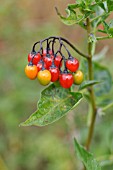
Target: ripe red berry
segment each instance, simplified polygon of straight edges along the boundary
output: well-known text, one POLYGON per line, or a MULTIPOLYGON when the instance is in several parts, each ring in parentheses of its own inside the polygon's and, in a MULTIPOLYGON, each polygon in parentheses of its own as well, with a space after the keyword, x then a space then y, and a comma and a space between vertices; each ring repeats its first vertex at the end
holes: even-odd
POLYGON ((59 69, 56 67, 50 67, 49 70, 51 74, 51 81, 54 82, 58 80, 59 78, 59 69))
POLYGON ((38 65, 36 64, 40 61, 41 57, 41 54, 40 53, 36 53, 32 52, 33 53, 29 53, 28 56, 28 62, 32 61, 33 65, 38 65))
POLYGON ((60 67, 62 66, 62 57, 59 55, 57 55, 54 60, 54 62, 55 66, 60 67))
POLYGON ((79 62, 76 58, 70 57, 69 57, 66 62, 66 68, 72 72, 78 71, 77 70, 79 67, 79 62))
POLYGON ((71 73, 69 73, 63 72, 65 73, 61 73, 59 77, 60 85, 64 88, 70 88, 72 86, 74 79, 73 81, 73 77, 71 73))
MULTIPOLYGON (((46 56, 47 54, 47 49, 44 49, 43 52, 43 56, 46 56)), ((48 49, 48 54, 52 55, 53 53, 51 49, 48 49)))
POLYGON ((44 61, 40 60, 37 64, 37 69, 39 73, 40 69, 41 71, 43 64, 45 69, 46 68, 46 64, 42 62, 44 61))
POLYGON ((46 69, 50 69, 49 68, 52 64, 53 59, 52 58, 50 55, 46 55, 43 60, 44 60, 45 66, 46 64, 46 69))

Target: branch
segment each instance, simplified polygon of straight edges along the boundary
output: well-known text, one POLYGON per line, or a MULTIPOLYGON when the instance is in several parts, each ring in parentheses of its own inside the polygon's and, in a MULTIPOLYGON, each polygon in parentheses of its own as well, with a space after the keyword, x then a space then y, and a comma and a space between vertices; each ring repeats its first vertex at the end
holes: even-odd
POLYGON ((113 38, 112 36, 105 36, 103 37, 97 37, 96 40, 102 40, 109 39, 113 38))
POLYGON ((89 56, 85 54, 84 54, 81 52, 72 44, 67 40, 65 38, 52 36, 47 38, 46 38, 40 41, 38 41, 35 43, 34 44, 32 50, 33 51, 35 51, 35 47, 37 44, 41 42, 42 43, 50 39, 55 39, 59 40, 59 39, 65 42, 66 43, 75 51, 81 56, 87 59, 89 58, 89 56))

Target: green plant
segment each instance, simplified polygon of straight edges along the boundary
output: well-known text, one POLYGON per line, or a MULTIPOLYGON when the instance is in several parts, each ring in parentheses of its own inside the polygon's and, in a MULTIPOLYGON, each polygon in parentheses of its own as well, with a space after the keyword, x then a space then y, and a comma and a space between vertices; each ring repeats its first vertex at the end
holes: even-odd
POLYGON ((97 114, 104 111, 113 105, 113 100, 108 96, 104 95, 111 91, 112 83, 112 79, 110 74, 107 68, 100 64, 100 60, 104 57, 97 54, 95 58, 95 50, 97 41, 113 38, 113 20, 106 22, 106 20, 109 16, 113 9, 113 0, 85 0, 87 1, 80 0, 76 0, 76 3, 67 5, 69 6, 66 9, 67 17, 62 16, 56 7, 57 13, 61 19, 64 24, 69 25, 77 24, 84 29, 87 33, 87 43, 88 55, 81 52, 67 40, 61 37, 49 37, 43 40, 36 42, 33 46, 32 53, 34 54, 30 61, 30 62, 34 60, 35 55, 35 46, 40 43, 40 49, 36 53, 40 53, 42 57, 41 62, 42 66, 49 70, 49 68, 55 60, 58 53, 60 54, 60 58, 57 62, 56 66, 58 66, 60 72, 61 72, 59 76, 60 84, 57 82, 53 83, 41 92, 41 97, 38 103, 38 109, 24 122, 20 124, 23 126, 28 126, 33 125, 40 126, 44 126, 54 122, 59 119, 72 109, 74 109, 82 99, 86 98, 92 111, 88 135, 85 146, 85 150, 75 139, 75 149, 79 157, 84 164, 87 170, 100 170, 101 166, 87 150, 89 150, 91 142, 93 135, 94 127, 97 114), (72 73, 68 72, 68 69, 73 72, 77 71, 78 67, 73 69, 75 60, 71 55, 69 51, 66 46, 68 45, 77 53, 82 57, 81 64, 81 69, 84 74, 84 80, 78 87, 78 91, 74 91, 76 85, 73 84, 73 78, 72 73), (69 57, 65 57, 61 50, 63 47, 66 51, 69 57), (60 44, 59 49, 55 51, 54 45, 56 42, 60 44), (42 42, 47 42, 47 49, 43 50, 42 42), (97 37, 99 31, 105 34, 105 36, 97 37), (62 72, 61 65, 63 61, 64 70, 62 72), (72 60, 72 65, 68 63, 68 60, 72 60), (49 47, 52 42, 52 49, 49 47))

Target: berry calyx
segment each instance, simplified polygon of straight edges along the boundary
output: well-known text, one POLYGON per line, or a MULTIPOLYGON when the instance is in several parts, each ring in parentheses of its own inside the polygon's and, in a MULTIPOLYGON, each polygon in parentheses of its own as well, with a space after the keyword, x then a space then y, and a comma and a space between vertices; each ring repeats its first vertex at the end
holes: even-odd
POLYGON ((72 72, 78 71, 77 70, 79 67, 79 61, 75 58, 71 56, 67 59, 66 64, 66 68, 72 72))
POLYGON ((40 70, 38 73, 37 77, 40 83, 40 84, 44 85, 44 86, 49 84, 51 80, 51 75, 50 71, 45 69, 46 70, 40 70))
POLYGON ((61 73, 59 77, 60 85, 64 88, 70 88, 72 86, 74 79, 73 81, 73 77, 72 74, 67 72, 62 72, 64 73, 61 73))
POLYGON ((25 67, 25 73, 28 78, 32 80, 34 80, 37 76, 37 69, 36 65, 30 65, 32 64, 28 65, 25 67))
POLYGON ((73 74, 74 83, 78 85, 82 83, 84 78, 83 72, 79 70, 77 71, 73 74))

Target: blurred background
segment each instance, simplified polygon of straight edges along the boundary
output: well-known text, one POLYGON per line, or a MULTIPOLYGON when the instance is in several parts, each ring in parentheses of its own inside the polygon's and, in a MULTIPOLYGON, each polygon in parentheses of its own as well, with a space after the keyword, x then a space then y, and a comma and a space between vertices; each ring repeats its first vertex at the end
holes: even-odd
MULTIPOLYGON (((79 169, 79 164, 74 152, 73 141, 73 137, 77 137, 83 145, 87 135, 86 117, 87 115, 87 103, 83 101, 81 105, 78 106, 75 112, 71 112, 70 114, 53 124, 45 127, 19 127, 20 123, 29 117, 30 114, 36 110, 36 105, 43 87, 39 85, 37 80, 31 81, 27 79, 24 73, 24 68, 27 63, 27 56, 35 42, 48 36, 56 35, 64 37, 74 44, 82 51, 86 52, 86 32, 76 25, 68 27, 61 23, 54 8, 56 5, 63 15, 65 12, 66 4, 75 2, 72 0, 50 0, 46 1, 42 0, 18 0, 20 1, 12 0, 1 0, 0 3, 0 170, 72 170, 79 169)), ((113 154, 113 108, 108 110, 106 115, 102 117, 97 117, 97 125, 95 131, 94 140, 92 143, 91 150, 97 158, 101 155, 113 154)), ((103 46, 109 46, 106 59, 101 62, 108 67, 109 64, 109 69, 113 77, 113 47, 112 49, 113 40, 104 40, 97 44, 97 52, 102 49, 103 46)), ((113 169, 113 161, 109 167, 113 169)), ((107 165, 104 169, 108 169, 107 165)))

